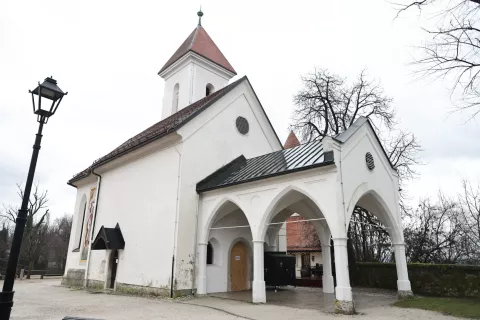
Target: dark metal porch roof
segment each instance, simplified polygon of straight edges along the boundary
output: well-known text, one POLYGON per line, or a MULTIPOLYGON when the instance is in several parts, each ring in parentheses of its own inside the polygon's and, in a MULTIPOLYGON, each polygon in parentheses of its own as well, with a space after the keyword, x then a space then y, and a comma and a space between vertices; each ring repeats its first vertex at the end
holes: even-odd
POLYGON ((318 140, 292 148, 278 151, 263 155, 255 158, 247 159, 242 155, 204 179, 198 183, 196 189, 198 193, 238 184, 249 182, 274 176, 317 167, 334 163, 332 151, 324 153, 322 141, 318 140))
POLYGON ((92 250, 96 250, 119 249, 124 249, 125 243, 123 236, 118 223, 117 222, 115 228, 105 228, 103 225, 100 229, 92 245, 92 250))

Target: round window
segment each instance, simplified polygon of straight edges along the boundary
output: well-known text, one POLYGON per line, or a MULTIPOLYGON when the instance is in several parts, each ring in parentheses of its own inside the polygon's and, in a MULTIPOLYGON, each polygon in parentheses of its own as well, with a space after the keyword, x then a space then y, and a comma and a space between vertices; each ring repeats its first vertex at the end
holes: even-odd
POLYGON ((242 117, 238 117, 236 120, 236 126, 239 133, 243 135, 247 134, 249 131, 249 125, 248 120, 242 117))
POLYGON ((369 170, 373 170, 375 166, 374 161, 374 159, 371 153, 369 152, 367 152, 365 156, 366 164, 369 170))

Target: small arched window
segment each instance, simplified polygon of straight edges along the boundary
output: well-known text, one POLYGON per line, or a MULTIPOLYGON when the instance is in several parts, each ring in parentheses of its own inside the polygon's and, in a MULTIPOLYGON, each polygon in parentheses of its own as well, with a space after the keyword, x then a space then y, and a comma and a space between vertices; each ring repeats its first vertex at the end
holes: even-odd
POLYGON ((206 96, 208 96, 214 92, 214 87, 213 85, 209 83, 208 85, 207 83, 206 90, 206 96))
POLYGON ((179 83, 175 84, 173 91, 172 111, 172 114, 177 112, 178 111, 179 95, 179 83))
POLYGON ((213 264, 213 247, 211 243, 209 242, 208 241, 207 248, 207 262, 206 260, 207 265, 209 265, 213 264))

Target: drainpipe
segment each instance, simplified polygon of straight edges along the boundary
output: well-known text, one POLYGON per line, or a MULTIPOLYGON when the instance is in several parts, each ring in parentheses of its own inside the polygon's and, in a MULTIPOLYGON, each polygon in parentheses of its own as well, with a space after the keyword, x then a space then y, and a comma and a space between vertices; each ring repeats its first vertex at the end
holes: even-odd
POLYGON ((99 200, 101 184, 102 176, 96 173, 95 173, 93 167, 90 172, 96 176, 97 176, 97 183, 96 202, 95 209, 92 223, 92 227, 89 246, 88 250, 87 261, 84 284, 85 289, 87 287, 89 268, 90 264, 91 250, 91 246, 94 234, 94 231, 97 213, 99 204, 99 200))
POLYGON ((195 229, 194 248, 193 253, 194 251, 193 260, 193 268, 192 283, 192 287, 191 292, 193 296, 195 294, 196 276, 197 252, 198 240, 198 238, 197 240, 198 234, 198 220, 199 210, 200 200, 200 196, 201 195, 197 194, 197 206, 196 210, 195 229))
POLYGON ((179 157, 178 173, 177 178, 177 187, 176 208, 175 220, 174 231, 174 237, 172 258, 171 279, 170 294, 170 298, 173 298, 174 292, 174 285, 175 281, 174 277, 175 271, 175 257, 177 241, 178 226, 179 204, 179 199, 180 181, 181 159, 181 154, 178 150, 175 144, 174 148, 177 153, 178 153, 179 157))

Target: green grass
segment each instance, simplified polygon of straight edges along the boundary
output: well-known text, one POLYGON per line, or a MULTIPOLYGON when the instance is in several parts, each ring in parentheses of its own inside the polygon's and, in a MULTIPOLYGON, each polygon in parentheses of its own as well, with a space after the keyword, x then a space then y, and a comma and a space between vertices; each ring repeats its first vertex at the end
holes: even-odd
POLYGON ((405 308, 414 308, 439 312, 453 316, 467 318, 480 319, 480 300, 476 299, 448 298, 424 297, 415 298, 404 300, 400 300, 394 303, 394 306, 405 308))

